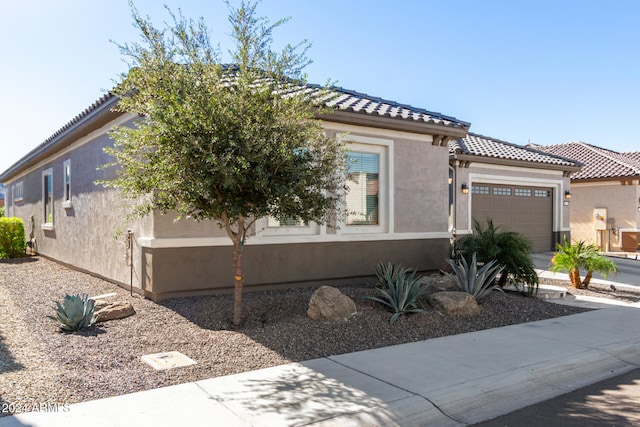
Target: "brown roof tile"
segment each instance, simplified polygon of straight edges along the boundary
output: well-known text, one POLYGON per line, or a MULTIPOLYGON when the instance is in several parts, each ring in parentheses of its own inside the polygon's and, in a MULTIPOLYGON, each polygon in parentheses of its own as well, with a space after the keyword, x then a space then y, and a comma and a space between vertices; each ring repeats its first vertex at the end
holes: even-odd
POLYGON ((636 177, 640 176, 640 156, 636 153, 622 154, 614 151, 598 147, 582 142, 573 142, 563 144, 544 146, 532 146, 539 150, 569 158, 574 159, 584 164, 584 167, 579 171, 571 175, 571 180, 597 180, 611 178, 615 179, 636 177))

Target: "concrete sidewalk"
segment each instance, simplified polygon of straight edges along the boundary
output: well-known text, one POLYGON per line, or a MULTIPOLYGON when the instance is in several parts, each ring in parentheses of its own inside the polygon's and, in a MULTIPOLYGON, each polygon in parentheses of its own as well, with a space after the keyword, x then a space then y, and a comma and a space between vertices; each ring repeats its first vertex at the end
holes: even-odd
POLYGON ((0 419, 0 426, 143 426, 285 426, 294 425, 339 426, 369 425, 400 426, 426 425, 443 426, 461 426, 489 419, 640 367, 640 309, 633 307, 613 307, 564 317, 313 360, 239 374, 72 405, 66 411, 30 413, 0 419))

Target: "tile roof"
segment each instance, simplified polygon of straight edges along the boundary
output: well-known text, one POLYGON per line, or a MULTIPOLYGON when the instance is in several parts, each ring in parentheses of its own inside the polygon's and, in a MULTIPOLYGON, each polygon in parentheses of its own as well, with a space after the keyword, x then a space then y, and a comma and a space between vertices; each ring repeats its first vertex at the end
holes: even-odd
POLYGON ((624 156, 633 160, 640 162, 640 151, 635 151, 637 152, 628 152, 620 153, 624 156))
MULTIPOLYGON (((338 87, 330 87, 323 101, 327 107, 336 108, 343 111, 357 113, 377 117, 385 117, 400 120, 459 129, 465 132, 471 124, 452 117, 388 100, 353 91, 338 87)), ((20 169, 37 156, 43 155, 47 151, 55 146, 57 139, 95 111, 103 108, 117 101, 115 95, 108 93, 100 98, 57 131, 7 170, 0 174, 0 180, 5 179, 20 169)), ((319 85, 305 84, 310 92, 320 92, 323 88, 319 85)))
POLYGON ((449 142, 449 151, 451 155, 461 154, 492 158, 520 161, 524 161, 554 165, 572 167, 579 167, 580 163, 570 159, 557 155, 551 154, 529 147, 522 146, 486 136, 470 133, 464 138, 449 142))
POLYGON ((571 175, 571 180, 595 180, 611 178, 617 179, 621 178, 636 177, 640 176, 640 159, 637 154, 627 155, 581 142, 572 142, 563 144, 544 146, 534 145, 535 148, 546 152, 574 159, 584 164, 584 167, 579 171, 571 175))

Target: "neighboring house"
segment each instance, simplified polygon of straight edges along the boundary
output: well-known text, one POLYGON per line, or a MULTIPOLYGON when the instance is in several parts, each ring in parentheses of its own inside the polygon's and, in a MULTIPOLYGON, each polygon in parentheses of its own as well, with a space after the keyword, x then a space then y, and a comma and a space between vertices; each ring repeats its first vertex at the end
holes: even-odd
MULTIPOLYGON (((467 136, 469 124, 451 117, 342 89, 336 89, 338 97, 330 101, 337 106, 337 111, 321 119, 328 135, 335 136, 347 133, 355 163, 349 170, 349 183, 354 189, 347 199, 347 210, 359 212, 337 228, 289 221, 260 220, 245 247, 245 285, 250 288, 265 288, 352 280, 373 275, 377 261, 397 262, 426 271, 442 267, 450 249, 448 202, 448 142, 467 136)), ((117 207, 122 204, 117 190, 95 185, 95 180, 113 177, 115 170, 97 168, 112 160, 102 150, 114 143, 107 134, 113 126, 131 123, 136 117, 111 111, 118 98, 107 94, 0 175, 7 188, 7 214, 25 219, 27 236, 31 235, 40 254, 123 285, 130 284, 141 293, 156 300, 178 295, 231 291, 233 287, 232 248, 230 238, 213 222, 175 221, 172 215, 153 214, 130 224, 131 233, 114 239, 114 228, 122 222, 125 212, 117 207), (127 247, 127 236, 131 236, 132 248, 127 247)), ((564 189, 561 173, 554 171, 534 174, 548 177, 550 188, 564 189)))
POLYGON ((503 230, 519 232, 529 239, 535 252, 550 251, 571 231, 569 201, 564 197, 570 189, 569 175, 580 170, 580 164, 573 160, 477 134, 469 133, 467 137, 449 142, 450 179, 451 183, 450 200, 451 219, 450 228, 456 237, 471 233, 474 218, 484 225, 489 218, 503 230))
POLYGON ((571 175, 571 220, 572 238, 596 244, 604 250, 617 251, 636 251, 638 247, 640 228, 640 152, 628 153, 620 153, 580 142, 572 142, 564 144, 534 147, 546 152, 574 159, 584 164, 583 169, 571 175))
POLYGON ((5 192, 4 185, 0 183, 0 208, 5 206, 5 192))

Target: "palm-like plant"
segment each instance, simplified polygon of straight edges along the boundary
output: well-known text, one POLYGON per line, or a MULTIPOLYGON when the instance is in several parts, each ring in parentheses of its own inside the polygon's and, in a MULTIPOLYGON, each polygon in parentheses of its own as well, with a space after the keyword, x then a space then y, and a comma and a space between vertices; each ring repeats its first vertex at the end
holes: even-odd
POLYGON ((551 271, 556 272, 563 271, 568 273, 573 288, 588 287, 594 270, 605 276, 610 272, 615 272, 616 268, 615 264, 607 258, 601 255, 597 246, 593 244, 588 244, 584 241, 579 241, 571 244, 565 236, 564 240, 564 244, 557 244, 556 249, 556 253, 552 259, 551 271), (580 280, 580 269, 587 269, 584 283, 580 280))
POLYGON ((454 258, 459 259, 464 257, 469 265, 472 254, 476 254, 478 263, 487 263, 494 260, 503 269, 498 279, 498 285, 504 288, 510 275, 516 282, 520 282, 531 289, 529 293, 534 293, 538 285, 538 278, 533 261, 530 256, 532 249, 531 243, 519 233, 510 231, 501 231, 499 226, 494 226, 492 219, 487 219, 486 228, 476 220, 473 221, 473 233, 458 240, 454 246, 454 258))

